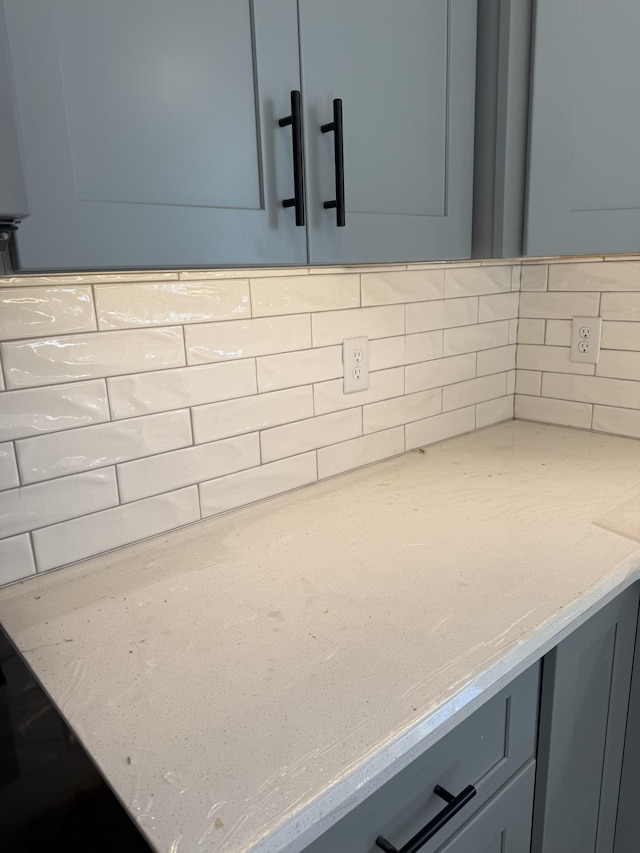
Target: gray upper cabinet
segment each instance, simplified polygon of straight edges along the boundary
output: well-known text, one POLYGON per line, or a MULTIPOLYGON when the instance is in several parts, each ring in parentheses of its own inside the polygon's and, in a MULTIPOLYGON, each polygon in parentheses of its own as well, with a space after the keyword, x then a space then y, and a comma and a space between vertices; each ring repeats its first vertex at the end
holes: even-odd
POLYGON ((471 242, 476 26, 476 0, 299 0, 300 42, 306 136, 310 263, 410 261, 438 258, 469 258, 471 242), (322 207, 325 201, 335 199, 334 133, 322 134, 319 126, 332 121, 332 101, 339 98, 343 101, 344 149, 345 227, 336 227, 336 211, 322 207))
POLYGON ((21 227, 18 243, 20 267, 27 270, 196 266, 306 262, 306 231, 295 227, 293 211, 281 207, 281 199, 293 195, 291 136, 276 120, 290 112, 290 91, 300 86, 296 0, 108 0, 4 0, 24 151, 25 167, 33 215, 21 227))
POLYGON ((538 0, 535 14, 527 214, 525 245, 527 255, 634 252, 640 244, 640 145, 640 3, 634 0, 538 0))
POLYGON ((32 212, 17 241, 19 263, 22 270, 221 266, 400 261, 469 257, 471 248, 476 17, 476 0, 185 0, 0 0, 5 6, 32 212), (302 91, 307 227, 296 226, 294 211, 281 203, 294 195, 292 131, 277 122, 290 113, 290 91, 302 91), (332 120, 332 99, 343 99, 346 227, 336 226, 336 210, 325 210, 323 202, 335 198, 334 133, 322 133, 319 126, 332 120))

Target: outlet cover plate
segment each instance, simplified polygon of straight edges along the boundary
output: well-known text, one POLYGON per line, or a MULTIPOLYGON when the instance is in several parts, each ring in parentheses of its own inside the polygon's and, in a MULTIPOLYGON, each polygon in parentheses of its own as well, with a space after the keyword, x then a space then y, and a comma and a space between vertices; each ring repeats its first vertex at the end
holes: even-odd
POLYGON ((570 360, 576 362, 594 364, 599 363, 602 328, 602 317, 573 317, 572 321, 571 338, 571 349, 570 360))
POLYGON ((347 394, 367 390, 369 386, 369 354, 367 337, 357 337, 343 340, 343 392, 347 394))

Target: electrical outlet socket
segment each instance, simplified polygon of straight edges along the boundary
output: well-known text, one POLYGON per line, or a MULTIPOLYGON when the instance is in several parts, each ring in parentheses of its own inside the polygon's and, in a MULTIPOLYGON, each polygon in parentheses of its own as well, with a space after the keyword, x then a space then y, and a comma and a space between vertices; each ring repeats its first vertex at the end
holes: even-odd
POLYGON ((571 352, 570 357, 571 361, 576 362, 595 364, 599 363, 602 326, 602 317, 573 317, 572 321, 571 340, 571 352))
POLYGON ((369 363, 368 340, 367 336, 343 340, 343 390, 345 394, 367 390, 369 386, 369 363))

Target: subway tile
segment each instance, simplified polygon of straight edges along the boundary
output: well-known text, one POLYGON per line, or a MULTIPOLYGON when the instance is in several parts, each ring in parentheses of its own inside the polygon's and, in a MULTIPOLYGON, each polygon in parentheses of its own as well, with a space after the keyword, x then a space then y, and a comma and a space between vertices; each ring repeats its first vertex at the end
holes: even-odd
POLYGON ((547 291, 548 267, 546 264, 540 264, 536 265, 522 265, 520 288, 521 292, 542 291, 547 291))
POLYGON ((2 364, 1 355, 1 351, 0 353, 0 391, 6 390, 5 389, 4 378, 2 364))
POLYGON ((444 412, 469 406, 495 398, 506 395, 506 373, 501 373, 472 379, 444 387, 443 392, 443 408, 444 412))
POLYGON ((19 485, 18 471, 16 461, 14 445, 10 442, 0 444, 0 491, 14 487, 19 485))
POLYGON ((210 442, 236 435, 257 431, 271 427, 304 419, 313 416, 313 391, 310 385, 291 389, 249 396, 223 402, 196 407, 192 410, 194 435, 196 443, 210 442))
POLYGON ((250 269, 245 268, 232 270, 233 269, 189 270, 179 272, 179 279, 185 281, 202 280, 202 281, 223 279, 238 279, 267 277, 270 278, 279 278, 283 276, 301 276, 309 274, 309 269, 305 267, 286 267, 282 268, 272 268, 250 269))
POLYGON ((305 349, 311 347, 311 331, 310 316, 306 314, 272 317, 186 326, 185 331, 188 364, 197 364, 230 360, 305 349))
POLYGON ((475 430, 475 405, 467 408, 438 415, 405 425, 406 443, 406 451, 411 450, 475 430))
POLYGON ((549 399, 545 397, 525 396, 515 395, 515 418, 520 419, 534 421, 586 429, 591 429, 592 406, 581 402, 573 402, 557 399, 549 399))
POLYGON ((517 344, 518 340, 518 328, 519 322, 518 318, 514 318, 509 321, 509 325, 508 344, 517 344))
POLYGON ((406 335, 405 363, 408 364, 431 360, 443 357, 443 336, 444 334, 442 330, 437 330, 433 331, 406 335))
POLYGON ((178 449, 192 444, 189 410, 181 410, 81 428, 18 441, 16 445, 22 482, 27 484, 88 470, 178 449))
POLYGON ((200 497, 203 517, 211 516, 310 484, 317 480, 316 452, 312 451, 304 454, 284 459, 242 472, 233 474, 200 484, 200 497))
POLYGON ((85 559, 171 530, 199 520, 200 516, 197 486, 192 486, 181 490, 164 494, 145 500, 107 510, 35 531, 33 537, 38 570, 43 571, 85 559))
POLYGON ((466 298, 438 300, 431 302, 415 303, 406 305, 406 330, 408 334, 413 333, 473 324, 478 322, 478 297, 468 297, 466 298))
POLYGON ((20 275, 4 277, 0 277, 0 286, 10 285, 15 286, 38 286, 59 287, 63 285, 88 286, 105 283, 156 281, 177 281, 179 276, 177 272, 152 271, 142 272, 120 271, 122 272, 99 273, 52 274, 48 275, 20 275))
POLYGON ((617 254, 607 255, 602 258, 605 262, 609 262, 632 261, 640 261, 640 253, 635 253, 627 254, 619 253, 617 254))
POLYGON ((106 330, 180 324, 242 318, 250 315, 249 283, 247 278, 224 281, 160 282, 145 284, 103 285, 95 287, 96 310, 99 328, 106 330))
POLYGON ((356 274, 326 275, 320 279, 309 275, 284 277, 252 278, 250 282, 253 316, 264 316, 325 311, 354 308, 360 305, 360 276, 356 274))
POLYGON ((398 367, 369 374, 369 388, 365 391, 347 394, 343 393, 343 379, 338 379, 316 384, 314 388, 314 405, 316 414, 322 414, 343 409, 347 409, 389 398, 397 398, 404 394, 404 368, 398 367))
POLYGON ((640 409, 640 382, 592 376, 579 376, 563 374, 544 373, 542 384, 542 396, 624 408, 640 409))
POLYGON ((370 372, 378 371, 397 366, 401 366, 405 364, 405 335, 395 337, 375 339, 369 342, 369 368, 370 372))
POLYGON ((595 405, 593 412, 593 422, 592 427, 594 430, 637 438, 640 438, 640 411, 638 410, 609 407, 595 405))
POLYGON ((405 270, 407 269, 407 264, 371 264, 367 265, 316 266, 309 268, 308 273, 312 275, 342 274, 347 273, 358 273, 387 272, 405 270))
POLYGON ((603 321, 601 346, 604 349, 640 351, 640 322, 627 322, 603 321))
MULTIPOLYGON (((601 297, 601 306, 600 315, 606 320, 635 321, 640 321, 640 293, 603 293, 601 297)), ((582 312, 576 312, 578 315, 582 312)))
POLYGON ((20 535, 0 540, 0 585, 11 583, 22 579, 34 574, 36 570, 29 535, 25 533, 20 535))
POLYGON ((24 532, 116 505, 119 501, 114 468, 74 475, 49 482, 26 486, 0 493, 0 538, 24 532))
POLYGON ((263 462, 269 462, 286 457, 296 455, 358 436, 362 434, 361 419, 361 410, 358 408, 316 417, 284 426, 276 427, 262 432, 260 436, 263 462))
POLYGON ((640 352, 608 350, 603 350, 600 354, 600 360, 596 368, 596 375, 608 377, 640 381, 640 352))
POLYGON ((90 287, 63 287, 17 288, 0 290, 0 340, 7 340, 65 333, 91 331, 97 329, 90 287))
POLYGON ((189 367, 122 377, 115 377, 108 380, 108 391, 113 418, 118 419, 195 406, 256 393, 255 363, 252 358, 241 361, 189 367))
POLYGON ((436 299, 442 299, 444 295, 444 270, 440 269, 433 270, 411 270, 362 274, 361 279, 362 305, 365 306, 422 301, 436 299))
POLYGON ((312 338, 314 347, 327 346, 334 344, 340 344, 347 338, 365 336, 371 339, 403 335, 405 330, 404 305, 391 305, 380 307, 371 307, 344 311, 330 312, 312 315, 312 338))
POLYGON ((520 395, 525 395, 538 396, 541 394, 542 374, 540 371, 535 371, 519 369, 516 372, 516 393, 520 395))
POLYGON ((3 361, 8 388, 20 388, 61 383, 178 367, 185 364, 185 358, 182 329, 178 326, 158 329, 145 329, 96 333, 2 344, 3 361))
POLYGON ((620 262, 615 264, 600 262, 594 262, 586 264, 551 264, 549 268, 549 290, 584 291, 640 291, 640 260, 633 262, 620 262))
POLYGON ((496 347, 508 346, 509 341, 509 322, 505 320, 444 330, 444 356, 450 356, 496 347))
POLYGON ((545 331, 546 321, 543 319, 534 319, 520 318, 518 324, 518 344, 544 344, 545 340, 545 331))
POLYGON ((447 268, 445 275, 445 294, 446 298, 472 296, 511 291, 511 265, 493 265, 476 268, 447 268))
POLYGON ((599 293, 563 293, 559 292, 549 293, 526 293, 522 292, 520 298, 520 317, 556 319, 569 319, 575 316, 598 316, 600 297, 599 293))
POLYGON ((546 323, 546 328, 545 341, 546 345, 555 346, 570 347, 571 341, 571 334, 572 320, 548 320, 546 323))
POLYGON ((507 395, 512 395, 515 393, 516 369, 512 369, 507 372, 506 391, 507 395))
POLYGON ((465 355, 456 356, 410 365, 405 368, 405 393, 412 393, 469 379, 476 375, 476 353, 463 354, 465 355))
POLYGON ((1 399, 0 412, 0 439, 5 440, 76 428, 107 421, 109 417, 106 389, 104 379, 54 387, 4 392, 1 399))
POLYGON ((479 322, 483 323, 500 320, 513 319, 518 317, 519 293, 505 293, 482 296, 479 299, 479 322))
POLYGON ((511 278, 511 291, 520 291, 521 287, 522 266, 519 262, 512 267, 511 278))
POLYGON ((477 375, 481 376, 515 369, 516 363, 516 345, 509 345, 502 347, 480 351, 477 355, 477 375))
POLYGON ((595 365, 570 361, 570 347, 565 347, 530 345, 519 345, 517 351, 517 369, 545 371, 546 372, 571 373, 586 375, 593 375, 595 371, 595 365))
POLYGON ((393 429, 368 435, 318 450, 318 477, 322 479, 342 473, 346 471, 403 453, 405 449, 404 438, 404 428, 400 426, 393 429))
POLYGON ((501 397, 481 403, 476 406, 476 428, 479 429, 494 424, 513 419, 514 415, 514 399, 513 395, 501 397))
POLYGON ((183 487, 256 466, 260 464, 259 436, 254 433, 233 438, 194 446, 118 465, 117 469, 121 501, 126 502, 136 501, 154 495, 179 489, 183 487))
POLYGON ((260 392, 270 391, 317 382, 342 376, 343 372, 342 357, 342 346, 330 347, 299 351, 293 353, 261 357, 257 359, 257 376, 258 388, 260 392))
POLYGON ((366 434, 387 429, 429 417, 442 411, 442 388, 438 388, 366 405, 363 409, 363 432, 366 434))

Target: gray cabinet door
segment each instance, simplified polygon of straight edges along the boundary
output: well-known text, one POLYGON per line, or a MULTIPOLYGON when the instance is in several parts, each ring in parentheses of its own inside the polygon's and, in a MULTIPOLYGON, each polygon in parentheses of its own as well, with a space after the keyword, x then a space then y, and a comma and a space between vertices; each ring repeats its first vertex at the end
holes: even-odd
POLYGON ((613 846, 638 610, 638 590, 635 586, 609 604, 567 638, 544 659, 543 671, 532 853, 611 853, 613 846))
POLYGON ((623 765, 616 828, 614 853, 637 853, 640 843, 640 810, 638 806, 638 793, 640 789, 640 626, 639 624, 636 641, 631 690, 628 713, 623 765))
POLYGON ((26 174, 33 215, 22 226, 17 244, 21 268, 28 270, 199 266, 306 262, 306 229, 295 227, 293 210, 281 208, 282 199, 293 195, 290 128, 279 128, 277 119, 290 113, 290 90, 300 88, 296 0, 43 0, 4 0, 23 142, 26 174))
POLYGON ((640 101, 640 3, 634 0, 537 0, 536 9, 529 160, 528 203, 525 249, 528 255, 636 252, 640 241, 640 101))
POLYGON ((428 259, 469 257, 471 246, 472 186, 476 28, 476 0, 300 0, 299 7, 308 184, 309 254, 310 263, 412 261, 428 259), (319 126, 332 120, 332 99, 343 100, 346 227, 336 227, 336 210, 325 210, 322 202, 336 198, 332 133, 322 134, 319 126))

